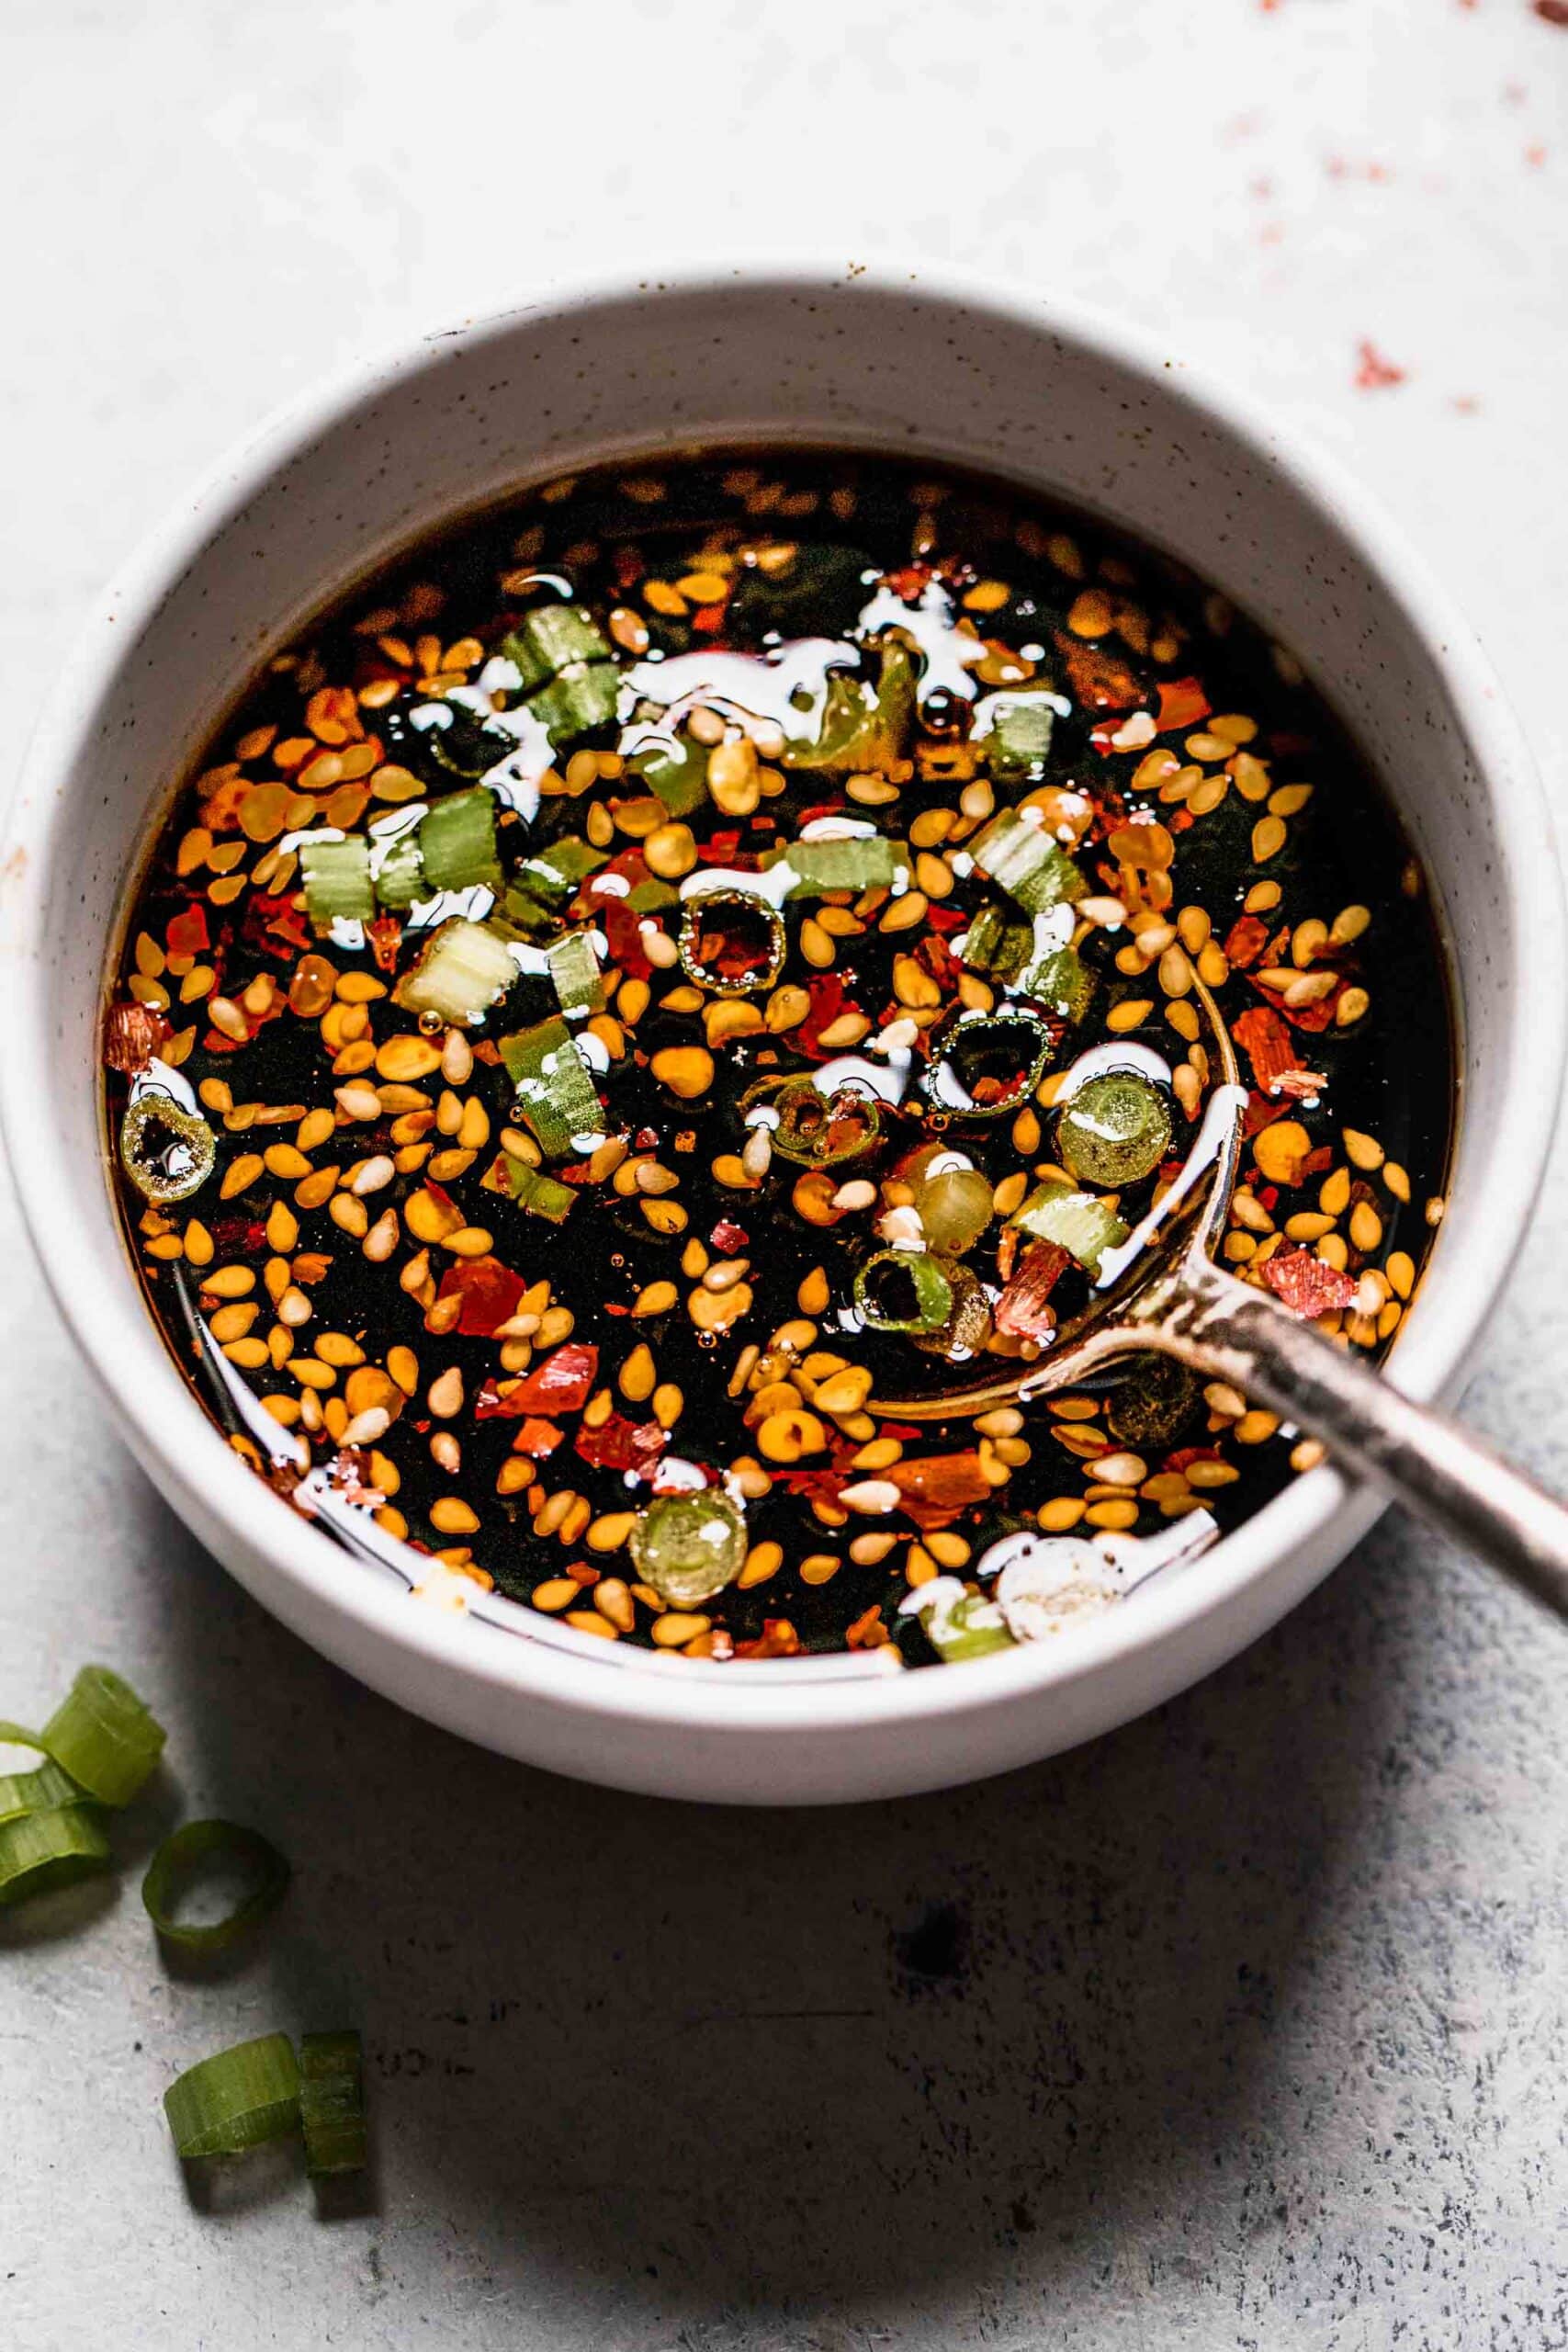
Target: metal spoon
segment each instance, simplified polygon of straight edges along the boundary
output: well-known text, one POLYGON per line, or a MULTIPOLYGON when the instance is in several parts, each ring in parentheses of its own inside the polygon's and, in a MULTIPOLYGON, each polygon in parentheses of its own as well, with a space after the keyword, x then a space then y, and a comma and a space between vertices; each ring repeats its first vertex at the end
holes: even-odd
POLYGON ((1029 1363, 1007 1363, 982 1381, 938 1393, 874 1398, 868 1410, 914 1421, 968 1418, 1007 1402, 1021 1404, 1074 1386, 1119 1360, 1150 1351, 1168 1354, 1197 1374, 1224 1382, 1327 1443, 1346 1470, 1379 1484, 1416 1512, 1465 1542, 1562 1614, 1568 1615, 1568 1510, 1442 1412, 1412 1402, 1354 1354, 1293 1316, 1269 1294, 1242 1282, 1214 1262, 1240 1169, 1247 1096, 1227 1028, 1210 991, 1196 979, 1193 990, 1211 1034, 1221 1078, 1180 1178, 1102 1270, 1099 1300, 1062 1329, 1045 1355, 1029 1363))

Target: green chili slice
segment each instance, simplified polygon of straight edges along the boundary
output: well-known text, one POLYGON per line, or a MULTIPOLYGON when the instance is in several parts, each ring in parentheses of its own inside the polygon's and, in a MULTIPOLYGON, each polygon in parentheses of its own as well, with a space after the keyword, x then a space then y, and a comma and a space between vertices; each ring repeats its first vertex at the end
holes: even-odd
POLYGON ((964 1118, 992 1119, 1014 1111, 1032 1095, 1054 1050, 1051 1032, 1038 1016, 1023 1009, 963 1014, 946 1032, 927 1083, 933 1107, 964 1118))
POLYGON ((547 1157, 565 1158, 577 1155, 581 1139, 600 1134, 604 1118, 590 1070, 563 1021, 558 1015, 498 1041, 502 1058, 516 1090, 515 1107, 547 1157))
POLYGON ((858 1270, 853 1286, 856 1307, 868 1328, 887 1332, 933 1332, 942 1330, 949 1321, 953 1306, 953 1284, 938 1259, 930 1252, 888 1249, 876 1253, 858 1270))
POLYGON ((167 1735, 128 1683, 107 1667, 93 1665, 80 1669, 69 1695, 42 1728, 40 1744, 87 1795, 107 1805, 121 1806, 134 1796, 155 1768, 167 1735))
POLYGON ((181 2159, 231 2155, 299 2131, 300 2117, 300 2075, 291 2041, 283 2033, 273 2033, 229 2048, 199 2062, 178 2076, 163 2096, 165 2112, 181 2159))
POLYGON ((676 1607, 686 1607, 709 1599, 730 1584, 741 1570, 747 1549, 745 1521, 741 1510, 716 1488, 658 1498, 638 1515, 627 1542, 639 1578, 676 1607))
POLYGON ((1089 885, 1077 865, 1062 851, 1043 825, 1032 825, 1011 808, 1001 810, 987 823, 967 846, 974 864, 1031 914, 1046 912, 1058 904, 1075 901, 1086 895, 1089 885))
POLYGON ((158 1847, 144 1875, 141 1892, 144 1905, 160 1937, 193 1951, 210 1952, 225 1949, 278 1905, 290 1881, 290 1866, 281 1853, 256 1831, 219 1818, 185 1823, 158 1847), (250 1890, 222 1918, 201 1924, 190 1924, 178 1917, 177 1905, 187 1885, 201 1875, 202 1865, 216 1857, 224 1864, 239 1864, 250 1883, 250 1890))
POLYGON ((299 2052, 300 2119, 304 2135, 307 2172, 313 2178, 363 2171, 367 2161, 367 2122, 364 2098, 362 2039, 355 2030, 303 2034, 299 2052))
POLYGON ((363 836, 350 835, 341 840, 307 839, 299 844, 300 868, 309 918, 319 935, 328 933, 336 920, 367 922, 375 918, 378 904, 370 875, 368 841, 363 836))
POLYGON ((1110 1070, 1088 1079, 1063 1107, 1056 1125, 1057 1151, 1064 1166, 1079 1181, 1108 1190, 1118 1189, 1149 1176, 1163 1160, 1172 1135, 1170 1113, 1159 1090, 1144 1076, 1134 1070, 1110 1070))
POLYGON ((771 1141, 775 1153, 797 1164, 822 1169, 862 1158, 877 1145, 882 1132, 882 1114, 877 1101, 859 1089, 843 1085, 826 1096, 809 1078, 795 1077, 781 1082, 768 1080, 750 1090, 742 1099, 741 1116, 750 1125, 750 1114, 763 1106, 774 1114, 771 1141))
POLYGON ((496 843, 495 797, 488 788, 479 785, 471 789, 452 794, 433 803, 418 827, 418 841, 427 895, 483 886, 499 892, 502 881, 496 843))
POLYGON ((152 1091, 139 1096, 127 1109, 120 1127, 119 1152, 124 1170, 146 1198, 156 1204, 175 1202, 190 1196, 209 1179, 216 1160, 216 1136, 207 1121, 164 1094, 152 1091))
MULTIPOLYGON (((97 1806, 81 1800, 79 1792, 77 1802, 51 1808, 26 1811, 0 1822, 0 1906, 6 1906, 80 1880, 108 1867, 110 1857, 97 1806)), ((28 1778, 42 1779, 42 1772, 28 1778)))
POLYGON ((695 983, 720 996, 737 997, 773 988, 783 970, 786 951, 785 927, 780 910, 761 896, 740 890, 719 890, 697 893, 684 902, 678 948, 682 967, 695 983))

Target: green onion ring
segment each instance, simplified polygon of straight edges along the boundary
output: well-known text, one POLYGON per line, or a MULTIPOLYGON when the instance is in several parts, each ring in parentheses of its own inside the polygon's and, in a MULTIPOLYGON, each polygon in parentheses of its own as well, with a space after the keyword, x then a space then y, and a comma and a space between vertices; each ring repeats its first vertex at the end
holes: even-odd
POLYGON ((96 1806, 85 1802, 65 1806, 25 1813, 0 1824, 0 1907, 75 1882, 107 1867, 110 1856, 96 1806))
POLYGON ((934 1255, 929 1252, 888 1249, 877 1252, 858 1270, 854 1284, 855 1306, 864 1323, 873 1329, 890 1332, 926 1333, 944 1330, 953 1309, 954 1295, 953 1281, 934 1255), (890 1267, 907 1276, 914 1291, 915 1313, 900 1319, 879 1306, 874 1295, 874 1278, 882 1267, 890 1267))
POLYGON ((761 895, 739 890, 724 889, 698 893, 685 900, 678 942, 680 962, 689 979, 719 996, 739 997, 773 989, 782 972, 787 950, 785 925, 780 910, 761 895), (736 977, 728 977, 702 962, 697 952, 706 924, 716 915, 721 923, 727 911, 760 920, 766 927, 766 962, 736 977))
POLYGON ((177 2077, 164 2095, 164 2109, 179 2156, 184 2159, 235 2154, 298 2131, 300 2120, 300 2081, 294 2048, 286 2034, 273 2033, 231 2047, 197 2063, 177 2077))
MULTIPOLYGON (((25 1773, 0 1776, 0 1824, 30 1814, 78 1806, 91 1802, 84 1792, 52 1758, 47 1758, 39 1768, 25 1773)), ((0 1726, 0 1738, 15 1741, 17 1736, 12 1726, 0 1726)), ((31 1738, 25 1744, 37 1745, 31 1738)))
POLYGON ((44 1726, 38 1742, 90 1797, 115 1807, 125 1804, 138 1792, 156 1765, 167 1735, 130 1687, 113 1670, 100 1665, 82 1668, 68 1696, 44 1726))
POLYGON ((292 1875, 288 1860, 266 1838, 252 1829, 219 1818, 187 1822, 162 1842, 152 1858, 141 1887, 144 1905, 160 1937, 192 1951, 209 1952, 225 1949, 273 1910, 282 1899, 292 1875), (200 1873, 200 1865, 212 1855, 242 1865, 253 1882, 250 1892, 224 1917, 197 1925, 184 1922, 176 1916, 175 1905, 186 1885, 200 1873))
POLYGON ((364 2170, 367 2161, 367 2126, 364 2096, 362 2040, 355 2030, 302 2035, 299 2048, 300 2107, 308 2175, 321 2177, 364 2170))

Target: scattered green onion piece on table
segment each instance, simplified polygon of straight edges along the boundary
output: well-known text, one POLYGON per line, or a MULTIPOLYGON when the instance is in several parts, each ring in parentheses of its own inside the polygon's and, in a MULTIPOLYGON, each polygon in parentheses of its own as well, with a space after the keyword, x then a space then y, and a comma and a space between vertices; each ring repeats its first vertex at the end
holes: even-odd
POLYGON ((558 1015, 498 1040, 502 1059, 516 1090, 516 1109, 548 1158, 575 1157, 580 1140, 601 1132, 604 1117, 589 1068, 558 1015))
POLYGON ((300 2120, 300 2075, 292 2043, 285 2034, 273 2033, 234 2046, 203 2060, 177 2077, 164 2094, 164 2104, 178 2154, 184 2159, 231 2155, 299 2131, 300 2120))
POLYGON ((307 2170, 313 2178, 363 2171, 367 2161, 367 2122, 364 2098, 362 2039, 357 2031, 346 2030, 302 2035, 299 2051, 300 2118, 304 2135, 307 2170))
POLYGON ((480 885, 499 892, 502 880, 496 843, 495 797, 489 789, 481 786, 435 800, 419 824, 418 841, 427 892, 462 891, 480 885))
POLYGON ((1089 1079, 1064 1105, 1056 1124, 1056 1146, 1061 1163, 1079 1181, 1111 1191, 1143 1180, 1158 1168, 1171 1141, 1171 1116, 1162 1094, 1146 1078, 1133 1070, 1110 1070, 1089 1079))
POLYGON ((226 1949, 277 1905, 292 1876, 287 1860, 268 1840, 254 1830, 218 1818, 185 1823, 158 1847, 144 1875, 141 1892, 144 1905, 160 1936, 192 1951, 211 1952, 226 1949), (252 1883, 250 1892, 221 1919, 193 1925, 179 1918, 175 1906, 186 1884, 199 1874, 201 1865, 211 1858, 242 1867, 252 1883))
MULTIPOLYGON (((93 1802, 52 1758, 46 1757, 41 1766, 23 1773, 0 1775, 0 1824, 28 1814, 55 1810, 93 1802)), ((24 1735, 15 1726, 0 1724, 0 1744, 23 1744, 34 1747, 42 1746, 34 1735, 24 1735)))
POLYGON ((1111 1208, 1097 1195, 1049 1180, 1026 1199, 1010 1221, 1038 1239, 1054 1242, 1094 1277, 1098 1277, 1104 1251, 1120 1246, 1128 1237, 1128 1228, 1111 1208))
POLYGON ((1059 904, 1075 901, 1087 894, 1088 883, 1078 867, 1060 848, 1042 824, 1031 824, 1012 809, 1004 809, 992 818, 966 846, 975 865, 1031 914, 1045 912, 1059 904))
POLYGON ((368 842, 362 836, 351 835, 340 840, 307 839, 299 844, 300 867, 308 915, 318 934, 327 933, 337 920, 368 922, 377 915, 377 900, 370 875, 368 842))
POLYGON ((654 1500, 637 1516, 627 1543, 639 1577, 672 1605, 684 1608, 711 1598, 732 1582, 744 1564, 747 1547, 745 1519, 740 1510, 716 1488, 668 1496, 654 1500))
POLYGON ((581 1017, 598 1012, 604 1003, 604 987, 602 972, 590 931, 581 930, 567 933, 547 949, 547 958, 562 1015, 581 1017))
POLYGON ((68 1696, 42 1728, 40 1741, 50 1755, 90 1797, 118 1807, 130 1802, 155 1768, 167 1735, 130 1686, 110 1668, 94 1665, 81 1668, 68 1696))
POLYGON ((497 1156, 480 1181, 483 1188, 503 1195, 526 1213, 541 1216, 552 1223, 562 1224, 579 1197, 575 1189, 503 1151, 497 1156))
POLYGON ((416 962, 400 977, 392 993, 397 1005, 414 1013, 435 1012, 447 1023, 468 1025, 479 1022, 518 979, 518 967, 504 941, 486 926, 456 917, 441 924, 425 943, 416 962))
POLYGON ((111 1857, 97 1807, 79 1797, 75 1803, 50 1809, 25 1812, 0 1822, 0 1906, 6 1906, 70 1883, 107 1868, 111 1857))
POLYGON ((929 1252, 889 1249, 876 1253, 863 1265, 855 1276, 854 1295, 857 1309, 869 1328, 886 1332, 933 1332, 945 1328, 953 1306, 953 1285, 938 1260, 929 1252))
POLYGON ((120 1127, 119 1154, 127 1173, 147 1199, 155 1204, 172 1203, 190 1196, 207 1181, 216 1161, 216 1137, 208 1122, 163 1093, 150 1092, 130 1103, 120 1127))

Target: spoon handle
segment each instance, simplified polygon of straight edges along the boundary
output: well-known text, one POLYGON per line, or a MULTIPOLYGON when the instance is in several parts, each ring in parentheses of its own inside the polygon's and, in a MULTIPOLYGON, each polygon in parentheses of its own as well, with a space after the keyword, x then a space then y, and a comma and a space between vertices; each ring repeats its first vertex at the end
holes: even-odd
POLYGON ((1196 1253, 1185 1262, 1158 1320, 1145 1326, 1151 1340, 1208 1376, 1219 1377, 1326 1442, 1342 1468, 1382 1486, 1407 1507, 1467 1544, 1559 1613, 1568 1617, 1568 1510, 1442 1412, 1412 1402, 1371 1367, 1263 1295, 1196 1253))

